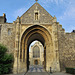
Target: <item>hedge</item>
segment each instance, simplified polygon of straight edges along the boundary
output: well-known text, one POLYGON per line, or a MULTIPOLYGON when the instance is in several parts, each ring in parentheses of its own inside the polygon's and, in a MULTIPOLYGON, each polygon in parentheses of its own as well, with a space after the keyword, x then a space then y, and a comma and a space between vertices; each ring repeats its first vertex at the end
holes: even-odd
POLYGON ((7 52, 7 48, 3 45, 0 44, 0 74, 7 74, 11 72, 13 65, 13 55, 11 54, 5 53, 7 52))
POLYGON ((75 74, 75 68, 66 68, 66 73, 75 74))

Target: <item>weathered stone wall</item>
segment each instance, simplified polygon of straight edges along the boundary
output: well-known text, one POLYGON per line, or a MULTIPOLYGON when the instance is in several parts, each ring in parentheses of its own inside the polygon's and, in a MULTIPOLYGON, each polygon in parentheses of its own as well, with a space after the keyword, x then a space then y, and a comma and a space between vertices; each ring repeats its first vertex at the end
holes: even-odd
POLYGON ((65 33, 64 30, 63 30, 61 25, 59 25, 59 32, 58 30, 59 34, 58 36, 59 44, 58 42, 59 46, 59 51, 60 59, 60 63, 61 71, 65 70, 65 67, 74 67, 75 69, 75 33, 65 33))
POLYGON ((66 53, 64 54, 65 58, 65 62, 66 62, 65 66, 67 67, 71 67, 75 68, 75 33, 66 33, 65 38, 64 50, 67 50, 63 53, 66 53))
POLYGON ((5 45, 8 49, 9 54, 10 53, 13 53, 15 48, 15 25, 13 24, 4 23, 6 24, 2 24, 1 29, 1 43, 5 45), (9 32, 9 30, 10 30, 10 31, 9 32))
POLYGON ((53 18, 49 13, 45 10, 44 9, 42 6, 37 3, 35 3, 28 11, 21 16, 21 23, 23 24, 30 23, 28 24, 32 23, 31 24, 36 22, 41 23, 51 23, 53 18), (35 20, 35 12, 38 12, 38 20, 35 20))
POLYGON ((0 26, 0 43, 1 41, 1 24, 0 26))

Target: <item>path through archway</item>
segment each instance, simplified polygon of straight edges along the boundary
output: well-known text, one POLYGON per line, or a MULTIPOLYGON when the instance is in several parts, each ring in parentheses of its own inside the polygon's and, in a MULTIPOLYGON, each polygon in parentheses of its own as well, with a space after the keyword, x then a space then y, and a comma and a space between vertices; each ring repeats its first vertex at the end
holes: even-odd
MULTIPOLYGON (((34 41, 37 40, 41 42, 44 48, 44 67, 47 71, 49 68, 49 62, 50 60, 48 51, 49 52, 51 48, 52 51, 53 47, 52 49, 53 45, 51 35, 47 29, 42 26, 37 25, 33 25, 35 26, 32 26, 28 28, 27 29, 23 34, 21 38, 21 44, 20 57, 21 61, 24 62, 25 65, 21 68, 23 68, 24 66, 26 72, 29 68, 29 48, 30 44, 34 41)), ((51 62, 53 58, 52 56, 51 60, 51 62)))

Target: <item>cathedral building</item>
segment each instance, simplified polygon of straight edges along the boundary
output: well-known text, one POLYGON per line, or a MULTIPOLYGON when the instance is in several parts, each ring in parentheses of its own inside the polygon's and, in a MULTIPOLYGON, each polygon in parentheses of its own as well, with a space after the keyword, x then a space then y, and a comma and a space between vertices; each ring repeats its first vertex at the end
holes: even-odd
POLYGON ((31 46, 29 54, 29 57, 30 65, 39 65, 43 66, 44 60, 44 50, 43 46, 40 42, 36 42, 33 46, 31 46))

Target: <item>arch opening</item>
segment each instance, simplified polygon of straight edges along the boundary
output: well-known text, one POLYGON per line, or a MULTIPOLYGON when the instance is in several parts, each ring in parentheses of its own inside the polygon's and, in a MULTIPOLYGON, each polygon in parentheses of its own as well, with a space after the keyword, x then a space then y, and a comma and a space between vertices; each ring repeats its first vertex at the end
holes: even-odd
POLYGON ((40 41, 42 43, 44 50, 44 67, 46 70, 46 48, 47 50, 46 45, 51 44, 52 44, 52 40, 51 36, 47 30, 43 27, 38 25, 34 25, 34 26, 29 27, 23 34, 21 38, 21 45, 20 58, 22 62, 25 62, 25 66, 27 71, 29 68, 29 47, 32 42, 36 40, 40 41))
MULTIPOLYGON (((44 48, 45 45, 45 41, 44 38, 39 34, 38 33, 33 34, 32 36, 30 36, 30 38, 28 39, 28 41, 27 41, 27 71, 29 69, 29 62, 33 62, 34 63, 34 65, 41 65, 41 66, 44 66, 44 69, 46 65, 46 57, 44 57, 44 56, 47 56, 45 55, 46 53, 44 53, 43 58, 45 59, 43 61, 42 63, 44 62, 44 64, 43 65, 38 63, 40 63, 40 59, 39 59, 40 57, 33 57, 33 59, 35 59, 34 62, 33 62, 33 60, 30 61, 29 59, 29 47, 31 45, 31 43, 36 40, 39 41, 42 44, 43 48, 44 48)), ((37 45, 33 47, 33 50, 35 50, 37 45)), ((36 50, 34 54, 36 54, 35 56, 37 55, 38 56, 36 52, 36 50)), ((45 50, 44 52, 46 52, 45 50)), ((31 65, 33 65, 32 63, 31 65)), ((39 47, 38 47, 39 48, 39 47)))

